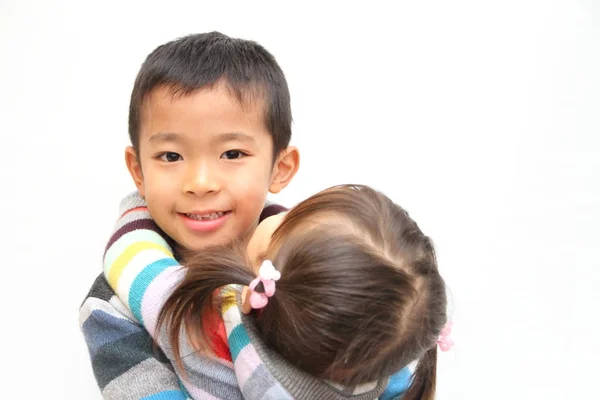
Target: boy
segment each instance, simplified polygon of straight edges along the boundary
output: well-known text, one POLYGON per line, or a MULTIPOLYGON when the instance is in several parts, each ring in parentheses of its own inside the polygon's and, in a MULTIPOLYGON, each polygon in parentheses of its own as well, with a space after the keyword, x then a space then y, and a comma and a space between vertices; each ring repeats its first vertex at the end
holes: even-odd
MULTIPOLYGON (((259 221, 282 210, 279 206, 265 206, 267 192, 276 193, 286 187, 298 169, 299 157, 297 149, 289 146, 292 119, 288 88, 284 75, 273 57, 261 46, 253 42, 231 38, 216 32, 188 36, 160 46, 149 55, 136 78, 130 104, 129 131, 132 146, 126 148, 126 164, 141 197, 132 200, 147 208, 154 221, 136 218, 135 210, 130 212, 130 223, 122 229, 135 229, 135 224, 156 223, 172 241, 175 249, 199 251, 208 245, 228 242, 234 239, 247 240, 259 221)), ((80 309, 80 324, 90 352, 94 372, 104 398, 127 399, 149 398, 172 399, 185 398, 170 364, 161 352, 154 352, 152 340, 145 330, 116 297, 104 278, 99 276, 80 309)))
MULTIPOLYGON (((199 251, 209 245, 229 242, 235 239, 247 240, 260 220, 283 211, 283 206, 265 205, 267 192, 277 193, 288 185, 299 167, 299 152, 289 145, 292 120, 288 88, 284 75, 271 54, 258 44, 213 33, 191 35, 160 46, 149 55, 136 78, 130 104, 129 131, 132 146, 126 148, 126 164, 139 192, 123 201, 121 212, 127 214, 118 233, 150 225, 164 232, 173 249, 199 251)), ((94 373, 105 399, 186 399, 170 363, 159 349, 155 352, 150 334, 119 300, 102 274, 96 280, 80 309, 80 325, 88 345, 94 373)), ((401 374, 388 385, 394 394, 402 391, 409 377, 401 374)))

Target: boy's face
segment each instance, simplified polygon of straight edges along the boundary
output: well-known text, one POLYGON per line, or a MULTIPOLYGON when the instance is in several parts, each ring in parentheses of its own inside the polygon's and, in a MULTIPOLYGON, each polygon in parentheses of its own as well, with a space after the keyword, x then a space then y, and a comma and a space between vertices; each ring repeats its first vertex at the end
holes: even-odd
POLYGON ((235 238, 247 240, 255 227, 269 191, 275 193, 286 187, 298 168, 298 151, 291 147, 282 152, 273 163, 273 141, 264 123, 263 106, 259 104, 242 106, 225 88, 219 85, 212 89, 203 89, 184 96, 173 96, 168 89, 158 88, 148 95, 143 108, 139 140, 139 159, 131 147, 126 150, 127 164, 140 193, 146 200, 151 216, 162 230, 180 245, 189 250, 199 250, 209 245, 226 243, 235 238))

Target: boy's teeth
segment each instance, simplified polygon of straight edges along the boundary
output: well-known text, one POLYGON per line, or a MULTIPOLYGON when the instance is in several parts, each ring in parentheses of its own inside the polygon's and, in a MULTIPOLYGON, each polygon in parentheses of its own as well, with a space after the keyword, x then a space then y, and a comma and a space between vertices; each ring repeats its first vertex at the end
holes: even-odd
POLYGON ((199 220, 209 220, 218 218, 224 215, 224 213, 222 212, 214 212, 214 213, 202 215, 194 214, 186 214, 186 216, 192 219, 199 220))

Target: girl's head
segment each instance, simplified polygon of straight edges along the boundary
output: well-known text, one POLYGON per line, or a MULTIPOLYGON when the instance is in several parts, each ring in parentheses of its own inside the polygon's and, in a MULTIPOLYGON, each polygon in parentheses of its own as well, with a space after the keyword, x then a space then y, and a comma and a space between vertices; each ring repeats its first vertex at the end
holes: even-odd
POLYGON ((247 254, 221 248, 193 256, 187 261, 188 269, 185 279, 166 304, 161 315, 161 322, 168 322, 173 343, 178 339, 179 326, 184 323, 193 343, 206 343, 206 332, 202 328, 204 317, 213 305, 211 294, 219 287, 230 284, 247 285, 256 275, 257 266, 265 259, 271 260, 282 276, 276 283, 276 292, 265 307, 254 312, 257 329, 267 344, 295 366, 316 377, 347 385, 356 385, 390 376, 415 360, 419 360, 411 388, 405 398, 427 398, 432 395, 435 384, 436 341, 446 322, 446 298, 444 282, 438 272, 433 245, 406 212, 384 195, 366 186, 347 185, 327 189, 298 204, 284 216, 267 219, 258 228, 248 246, 247 254), (200 331, 200 340, 193 340, 200 331))

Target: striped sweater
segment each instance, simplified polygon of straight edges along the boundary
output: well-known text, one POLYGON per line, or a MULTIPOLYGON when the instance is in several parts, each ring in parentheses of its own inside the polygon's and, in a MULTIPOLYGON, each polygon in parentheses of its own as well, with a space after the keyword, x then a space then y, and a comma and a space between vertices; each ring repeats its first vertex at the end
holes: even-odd
MULTIPOLYGON (((174 258, 170 246, 150 217, 141 197, 135 194, 124 199, 121 206, 122 216, 107 247, 104 262, 106 279, 119 297, 110 296, 108 303, 112 308, 98 302, 92 294, 82 306, 81 324, 88 343, 93 366, 99 350, 106 344, 122 341, 122 350, 116 358, 116 365, 102 364, 103 368, 94 368, 105 398, 183 399, 189 396, 196 399, 375 399, 384 391, 387 380, 352 388, 345 388, 316 379, 298 370, 267 348, 257 334, 250 317, 240 312, 240 287, 232 286, 222 291, 221 326, 216 327, 215 356, 208 357, 192 351, 184 335, 180 339, 186 378, 178 380, 170 361, 174 358, 164 331, 157 332, 155 338, 164 353, 150 356, 151 344, 147 332, 156 333, 156 319, 163 304, 183 276, 184 271, 174 258), (131 367, 119 374, 114 371, 120 364, 131 367)), ((405 390, 410 378, 408 371, 403 371, 392 378, 381 399, 394 398, 405 390)), ((262 218, 282 210, 276 206, 266 206, 262 218)), ((105 296, 110 293, 104 286, 105 296)))

